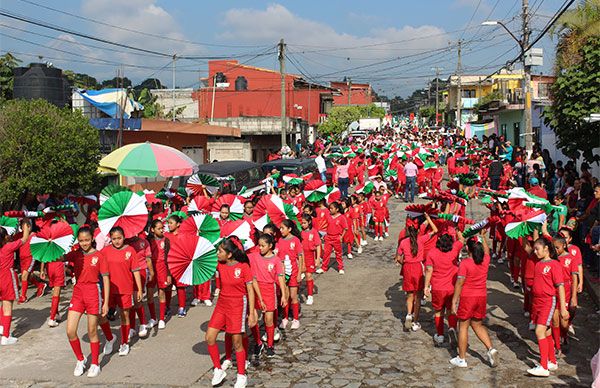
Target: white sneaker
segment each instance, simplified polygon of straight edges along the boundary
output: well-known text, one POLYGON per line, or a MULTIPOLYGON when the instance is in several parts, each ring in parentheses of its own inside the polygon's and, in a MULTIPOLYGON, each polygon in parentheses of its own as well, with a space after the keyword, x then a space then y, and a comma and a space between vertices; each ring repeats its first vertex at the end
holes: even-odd
POLYGON ((200 299, 194 298, 191 303, 191 306, 196 306, 201 303, 200 299))
POLYGON ((221 370, 225 371, 225 370, 229 369, 232 365, 232 361, 229 359, 225 359, 222 364, 221 370))
POLYGON ((339 270, 339 274, 341 275, 345 274, 345 272, 342 268, 342 270, 339 270))
POLYGON ((274 341, 279 341, 281 338, 281 333, 279 329, 280 328, 275 328, 274 333, 274 341))
POLYGON ((321 268, 318 268, 315 272, 318 274, 323 274, 324 272, 325 271, 321 268))
POLYGON ((220 291, 219 287, 218 289, 217 287, 214 291, 214 293, 213 293, 216 298, 219 294, 220 292, 220 291))
POLYGON ((386 238, 389 237, 389 233, 387 232, 385 232, 384 235, 386 238))
POLYGON ((213 306, 213 304, 211 300, 205 300, 203 301, 202 301, 205 306, 209 307, 213 306))
POLYGON ((524 317, 528 318, 530 317, 530 313, 527 311, 526 311, 523 313, 524 317))
POLYGON ((92 364, 89 369, 87 375, 88 378, 92 378, 97 377, 100 373, 101 369, 99 365, 96 365, 92 364))
POLYGON ((412 314, 407 314, 405 319, 405 323, 404 324, 405 330, 410 330, 412 327, 412 322, 413 318, 412 314))
POLYGON ((360 246, 361 244, 361 246, 365 246, 369 243, 365 240, 361 240, 360 246))
POLYGON ((56 320, 48 319, 47 325, 52 328, 59 326, 59 324, 56 320))
POLYGON ((279 329, 286 329, 287 325, 288 325, 289 321, 287 318, 283 318, 281 323, 279 327, 281 328, 279 329))
POLYGON ((437 346, 441 346, 443 344, 444 340, 444 336, 442 335, 434 334, 434 338, 433 336, 434 341, 437 346))
POLYGON ((166 324, 164 320, 159 320, 158 325, 158 329, 161 330, 166 328, 166 324))
POLYGON ((142 324, 143 325, 140 325, 138 334, 140 338, 144 338, 148 336, 148 333, 147 326, 142 324))
POLYGON ((129 345, 130 344, 122 344, 119 349, 119 353, 118 351, 119 356, 126 356, 128 355, 130 350, 129 345))
POLYGON ((0 345, 3 346, 8 346, 16 344, 18 341, 18 339, 14 337, 10 336, 8 337, 2 336, 0 340, 0 345))
POLYGON ((219 385, 225 378, 226 376, 226 372, 222 369, 215 368, 213 372, 212 385, 213 386, 219 385))
POLYGON ((305 304, 308 305, 313 305, 314 302, 313 297, 314 296, 310 295, 306 297, 308 298, 307 299, 305 304))
POLYGON ((573 325, 570 324, 568 328, 568 333, 572 335, 575 335, 575 330, 573 326, 573 325))
POLYGON ((531 321, 530 320, 528 327, 528 328, 530 331, 534 331, 536 327, 536 324, 531 321))
POLYGON ((295 318, 292 322, 291 327, 292 330, 295 330, 299 328, 300 327, 300 323, 299 320, 295 320, 295 318))
POLYGON ((348 253, 347 258, 349 259, 353 259, 353 257, 352 253, 348 253))
POLYGON ((411 329, 414 333, 415 332, 421 329, 421 327, 420 323, 416 322, 413 322, 412 325, 411 329))
POLYGON ((496 367, 498 364, 498 352, 496 349, 492 348, 488 350, 486 354, 488 361, 491 367, 496 367))
POLYGON ((399 199, 400 197, 397 193, 395 196, 396 199, 399 199))
POLYGON ((357 250, 357 253, 360 254, 364 251, 363 250, 362 246, 359 246, 357 250))
POLYGON ((550 371, 554 371, 558 370, 558 364, 556 363, 550 362, 549 360, 548 365, 548 370, 550 371))
POLYGON ((2 336, 4 331, 4 327, 2 326, 0 326, 0 336, 2 336))
POLYGON ((136 330, 135 330, 131 328, 130 327, 129 333, 129 337, 130 339, 135 337, 137 334, 136 330))
POLYGON ((267 336, 266 331, 261 338, 262 342, 266 343, 268 339, 267 336))
POLYGON ((427 302, 427 300, 424 296, 420 301, 421 306, 426 306, 427 302))
POLYGON ((465 368, 467 367, 467 363, 465 359, 463 359, 458 356, 455 357, 450 360, 450 363, 456 367, 465 368))
POLYGON ((550 374, 549 370, 545 369, 540 365, 539 365, 534 368, 528 369, 527 372, 532 375, 534 376, 541 377, 548 377, 550 374))
POLYGON ((499 257, 497 261, 498 264, 503 264, 505 262, 503 258, 501 257, 499 257))
POLYGON ((116 341, 116 337, 114 335, 113 338, 111 341, 107 341, 104 346, 103 350, 103 354, 107 355, 112 354, 114 345, 116 341))
POLYGON ((150 319, 146 325, 146 326, 148 329, 152 329, 155 325, 156 327, 157 321, 153 319, 150 319))
POLYGON ((77 361, 76 366, 73 373, 75 377, 78 377, 83 375, 85 368, 86 360, 85 356, 84 359, 80 361, 77 361))
POLYGON ((245 375, 237 374, 237 378, 235 384, 234 383, 234 388, 245 388, 247 385, 247 376, 245 375))

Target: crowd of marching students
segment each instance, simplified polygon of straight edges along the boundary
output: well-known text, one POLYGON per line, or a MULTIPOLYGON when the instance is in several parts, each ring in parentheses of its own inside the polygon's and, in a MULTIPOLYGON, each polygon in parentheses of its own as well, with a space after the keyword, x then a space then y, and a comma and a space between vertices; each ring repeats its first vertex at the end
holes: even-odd
MULTIPOLYGON (((486 347, 489 365, 496 366, 499 360, 483 322, 486 315, 488 268, 491 260, 508 261, 512 285, 524 291, 524 310, 539 344, 540 364, 527 372, 536 376, 547 376, 559 367, 555 355, 568 344, 568 335, 577 305, 577 295, 582 291, 583 267, 581 252, 574 242, 577 229, 559 211, 549 217, 555 221, 517 239, 507 237, 505 230, 510 217, 501 217, 511 209, 504 199, 506 192, 490 190, 488 225, 491 247, 486 237, 486 229, 466 231, 466 203, 496 178, 489 175, 493 163, 502 163, 502 179, 492 184, 495 189, 510 189, 515 166, 501 161, 498 153, 475 141, 390 128, 349 146, 347 155, 340 155, 332 182, 355 185, 354 194, 346 195, 345 189, 336 200, 307 201, 298 185, 285 185, 283 181, 268 181, 267 192, 245 199, 243 216, 253 227, 251 249, 245 249, 244 242, 235 236, 222 239, 217 248, 218 263, 212 291, 210 281, 193 286, 191 305, 213 305, 213 298, 218 298, 206 331, 206 342, 214 368, 213 385, 221 384, 232 364, 234 350, 237 363, 236 387, 246 387, 246 370, 250 357, 275 357, 274 343, 281 338, 280 329, 300 329, 300 300, 313 305, 315 275, 329 271, 331 254, 335 255, 337 272, 345 274, 344 260, 362 252, 370 233, 375 243, 389 236, 389 198, 403 194, 405 201, 413 202, 413 188, 430 202, 423 208, 407 208, 406 226, 398 238, 396 261, 401 267, 407 313, 404 323, 405 331, 420 330, 419 314, 423 297, 431 297, 436 331, 434 345, 444 344, 444 316, 448 323, 447 340, 458 348, 458 355, 449 362, 458 367, 467 367, 466 354, 469 326, 486 347), (296 218, 254 229, 254 205, 271 192, 299 210, 296 218), (220 331, 225 331, 225 358, 222 363, 216 339, 220 331), (450 181, 447 189, 442 188, 443 165, 447 165, 450 181), (303 283, 305 295, 298 295, 303 283)), ((77 245, 59 261, 40 265, 39 278, 33 275, 34 262, 28 247, 33 230, 55 220, 20 220, 21 235, 11 236, 0 227, 0 297, 2 305, 0 320, 1 345, 11 345, 18 341, 10 335, 13 301, 26 304, 29 284, 35 285, 40 298, 48 285, 52 291, 48 327, 58 327, 60 295, 68 272, 75 281, 66 323, 67 336, 77 360, 74 376, 81 376, 88 365, 76 331, 82 315, 86 313, 91 355, 88 377, 100 374, 98 326, 106 337, 103 354, 111 354, 117 341, 109 322, 118 310, 120 322, 120 356, 129 354, 129 339, 135 335, 144 338, 154 326, 165 330, 173 291, 177 294, 177 317, 187 316, 186 285, 173 278, 169 269, 170 244, 186 237, 178 232, 190 198, 149 206, 149 224, 140 235, 126 239, 122 227, 113 227, 107 236, 101 236, 97 224, 97 207, 87 206, 85 224, 77 232, 77 245), (21 286, 19 293, 14 263, 19 262, 21 286)), ((230 207, 223 204, 215 217, 221 227, 230 221, 230 207)), ((312 146, 319 158, 329 149, 321 139, 312 146)), ((540 195, 535 178, 531 175, 529 191, 540 195)), ((221 193, 210 194, 204 191, 209 207, 221 193)), ((600 187, 596 186, 596 209, 600 194, 600 187)), ((562 196, 558 193, 555 200, 560 204, 562 196)), ((597 247, 592 240, 590 246, 594 252, 597 247)))

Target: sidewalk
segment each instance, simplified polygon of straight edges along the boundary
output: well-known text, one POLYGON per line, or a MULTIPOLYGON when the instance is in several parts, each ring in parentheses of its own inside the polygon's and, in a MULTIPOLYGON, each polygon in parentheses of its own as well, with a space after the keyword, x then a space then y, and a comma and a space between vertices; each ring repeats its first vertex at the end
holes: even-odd
POLYGON ((600 279, 592 275, 589 271, 584 269, 584 290, 589 294, 592 301, 593 301, 597 308, 600 308, 600 279))

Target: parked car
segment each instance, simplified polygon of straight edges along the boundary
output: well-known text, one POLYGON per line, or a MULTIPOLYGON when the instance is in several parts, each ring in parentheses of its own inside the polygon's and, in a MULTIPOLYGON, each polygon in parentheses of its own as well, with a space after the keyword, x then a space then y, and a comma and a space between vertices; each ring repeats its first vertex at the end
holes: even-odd
MULTIPOLYGON (((283 175, 292 173, 301 176, 311 172, 314 179, 321 179, 314 158, 298 158, 296 159, 279 159, 263 163, 262 165, 262 169, 265 173, 274 169, 280 171, 283 175)), ((326 159, 327 172, 326 173, 328 182, 331 182, 331 173, 333 165, 331 161, 326 159)))
POLYGON ((265 178, 265 174, 258 163, 236 160, 230 161, 223 161, 200 165, 198 169, 198 173, 211 175, 219 179, 221 183, 221 190, 226 182, 230 185, 232 193, 236 194, 245 186, 247 192, 252 193, 264 189, 264 185, 261 181, 265 178), (223 179, 228 177, 232 179, 223 179))

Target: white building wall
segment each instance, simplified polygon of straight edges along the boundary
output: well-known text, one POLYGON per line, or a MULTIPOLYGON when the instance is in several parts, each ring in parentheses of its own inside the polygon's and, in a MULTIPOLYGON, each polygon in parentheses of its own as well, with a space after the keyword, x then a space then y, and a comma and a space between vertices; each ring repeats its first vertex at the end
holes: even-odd
MULTIPOLYGON (((175 104, 176 110, 184 106, 184 109, 182 113, 176 116, 176 119, 183 121, 197 121, 199 117, 198 105, 198 101, 194 100, 192 96, 194 89, 190 88, 184 89, 175 89, 175 104)), ((156 102, 163 107, 162 115, 165 116, 173 109, 173 89, 151 89, 150 91, 152 95, 157 97, 156 102)))

